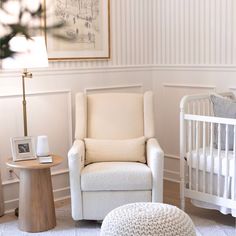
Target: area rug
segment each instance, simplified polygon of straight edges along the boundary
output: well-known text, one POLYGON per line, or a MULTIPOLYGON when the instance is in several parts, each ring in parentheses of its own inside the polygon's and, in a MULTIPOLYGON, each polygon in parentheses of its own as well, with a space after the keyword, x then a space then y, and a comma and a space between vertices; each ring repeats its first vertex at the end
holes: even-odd
MULTIPOLYGON (((0 224, 0 236, 25 236, 31 235, 58 236, 66 236, 64 235, 73 236, 100 236, 100 230, 101 224, 95 221, 86 221, 74 222, 71 217, 71 213, 69 205, 56 209, 57 222, 57 226, 53 229, 45 232, 32 234, 32 233, 21 232, 17 226, 17 220, 15 219, 0 224)), ((190 215, 194 223, 196 228, 197 236, 232 236, 236 234, 235 226, 227 224, 223 224, 215 221, 214 219, 207 219, 192 215, 190 215)))

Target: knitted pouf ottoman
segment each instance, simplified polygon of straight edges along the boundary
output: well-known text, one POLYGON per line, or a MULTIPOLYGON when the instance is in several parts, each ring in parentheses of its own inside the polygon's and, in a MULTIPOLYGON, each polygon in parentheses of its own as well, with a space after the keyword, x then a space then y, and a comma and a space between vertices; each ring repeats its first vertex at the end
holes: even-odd
POLYGON ((124 205, 113 210, 107 215, 103 221, 101 228, 101 236, 159 236, 196 236, 195 229, 192 221, 188 215, 177 207, 171 205, 159 203, 133 203, 131 204, 124 205))

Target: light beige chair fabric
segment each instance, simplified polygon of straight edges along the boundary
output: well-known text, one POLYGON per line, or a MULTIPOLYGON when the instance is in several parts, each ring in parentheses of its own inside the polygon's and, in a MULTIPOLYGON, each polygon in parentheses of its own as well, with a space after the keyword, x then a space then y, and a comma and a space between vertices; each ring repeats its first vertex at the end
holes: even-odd
POLYGON ((76 122, 75 141, 68 154, 71 193, 72 213, 73 220, 89 219, 90 220, 102 220, 108 212, 115 208, 124 204, 135 202, 145 202, 149 201, 158 202, 162 202, 163 196, 163 152, 158 143, 154 137, 154 122, 153 99, 152 92, 147 92, 143 94, 121 93, 109 93, 86 95, 79 92, 76 96, 76 122), (120 147, 123 151, 119 151, 120 147), (118 151, 121 155, 117 155, 118 151))
POLYGON ((146 162, 145 151, 145 142, 146 138, 144 136, 139 138, 133 139, 110 140, 104 139, 84 139, 86 148, 86 164, 97 162, 116 161, 129 162, 127 161, 134 162, 140 162, 144 163, 146 162))

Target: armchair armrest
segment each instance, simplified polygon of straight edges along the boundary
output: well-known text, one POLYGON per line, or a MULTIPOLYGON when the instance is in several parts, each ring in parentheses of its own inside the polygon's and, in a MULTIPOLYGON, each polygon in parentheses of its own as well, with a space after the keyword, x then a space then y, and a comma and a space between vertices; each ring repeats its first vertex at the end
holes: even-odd
POLYGON ((79 166, 79 171, 84 167, 85 153, 85 146, 83 141, 81 140, 75 140, 72 147, 71 148, 68 153, 68 158, 69 162, 76 162, 79 166))
POLYGON ((163 175, 164 157, 164 153, 159 144, 155 138, 152 138, 147 140, 147 163, 152 173, 152 202, 163 202, 163 175))
POLYGON ((80 180, 81 170, 82 170, 84 166, 85 150, 84 142, 81 140, 76 140, 71 148, 68 153, 68 157, 69 175, 70 182, 71 200, 72 212, 72 216, 74 220, 81 220, 83 215, 82 210, 82 203, 81 184, 80 180))

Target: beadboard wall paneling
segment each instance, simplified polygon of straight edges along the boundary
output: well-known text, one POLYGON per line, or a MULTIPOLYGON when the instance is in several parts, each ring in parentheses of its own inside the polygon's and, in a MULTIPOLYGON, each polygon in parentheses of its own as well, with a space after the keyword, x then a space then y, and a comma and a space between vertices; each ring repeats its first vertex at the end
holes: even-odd
POLYGON ((236 2, 233 0, 156 0, 153 6, 156 11, 153 20, 157 24, 154 24, 154 36, 157 47, 154 48, 153 53, 155 54, 153 64, 162 65, 230 65, 235 64, 235 13, 234 15, 236 2))
POLYGON ((152 65, 157 67, 176 66, 181 67, 185 66, 190 67, 218 67, 228 67, 236 65, 236 14, 236 2, 233 0, 135 0, 110 0, 110 29, 111 37, 110 41, 111 47, 111 60, 98 60, 78 61, 52 62, 50 67, 55 68, 103 68, 152 65))
POLYGON ((110 35, 111 59, 107 60, 99 60, 50 62, 50 71, 65 70, 70 71, 73 67, 83 71, 87 69, 99 69, 104 68, 109 69, 113 68, 142 67, 146 67, 150 66, 159 68, 163 67, 173 69, 181 67, 193 67, 200 70, 203 68, 224 68, 231 69, 236 66, 236 13, 236 4, 235 0, 133 0, 110 0, 110 35))

